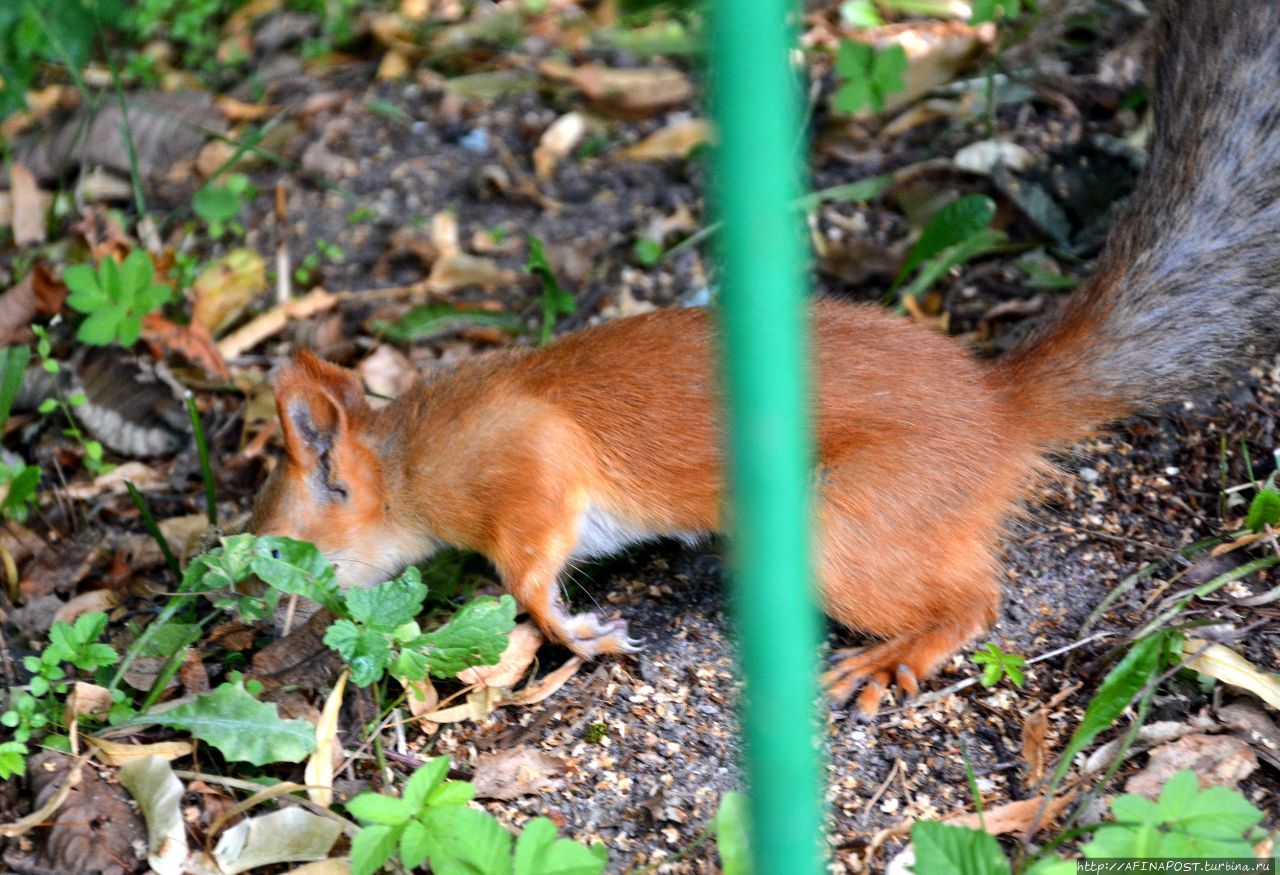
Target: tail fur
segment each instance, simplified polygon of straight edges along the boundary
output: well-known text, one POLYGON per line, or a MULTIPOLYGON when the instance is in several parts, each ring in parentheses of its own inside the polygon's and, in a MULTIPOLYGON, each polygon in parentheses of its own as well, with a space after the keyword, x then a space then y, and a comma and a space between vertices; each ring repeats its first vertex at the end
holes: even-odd
POLYGON ((1111 420, 1218 381, 1249 346, 1275 339, 1280 299, 1280 3, 1275 0, 1163 0, 1156 29, 1154 127, 1148 166, 1125 210, 1117 219, 1093 277, 1050 322, 996 366, 997 377, 1033 439, 1046 444, 1068 442, 1111 420))

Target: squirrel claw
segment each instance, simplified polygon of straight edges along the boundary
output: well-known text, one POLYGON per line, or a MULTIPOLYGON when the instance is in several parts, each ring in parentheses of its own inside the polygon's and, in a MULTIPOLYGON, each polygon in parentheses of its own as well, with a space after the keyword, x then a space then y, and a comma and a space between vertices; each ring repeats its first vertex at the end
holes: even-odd
POLYGON ((638 652, 642 646, 642 640, 629 637, 627 620, 619 619, 605 621, 593 613, 576 614, 565 625, 564 643, 571 651, 585 659, 591 659, 602 654, 615 653, 629 654, 638 652))
POLYGON ((917 673, 906 663, 896 658, 896 654, 885 651, 881 645, 863 649, 856 648, 837 651, 838 658, 832 668, 822 676, 822 681, 832 701, 837 704, 844 704, 857 693, 857 707, 863 716, 871 717, 876 714, 887 691, 894 683, 906 697, 918 693, 917 673))

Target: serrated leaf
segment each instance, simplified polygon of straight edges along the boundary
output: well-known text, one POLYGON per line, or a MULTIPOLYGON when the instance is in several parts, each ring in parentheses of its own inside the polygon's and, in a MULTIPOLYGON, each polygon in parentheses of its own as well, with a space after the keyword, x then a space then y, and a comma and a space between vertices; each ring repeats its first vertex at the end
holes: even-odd
POLYGON ((599 859, 586 847, 568 839, 558 838, 555 824, 546 817, 537 817, 527 823, 516 841, 511 875, 597 875, 604 870, 605 861, 599 859))
POLYGON ((425 807, 428 797, 444 780, 449 768, 449 757, 437 757, 420 766, 414 773, 406 784, 403 793, 404 800, 411 805, 415 812, 425 807))
POLYGON ((12 777, 25 775, 25 765, 28 751, 26 745, 18 741, 0 742, 0 780, 7 780, 12 777))
POLYGON ((227 682, 190 703, 163 712, 144 715, 125 721, 120 725, 159 724, 186 732, 218 749, 226 759, 260 765, 277 762, 301 762, 315 747, 315 728, 303 719, 280 719, 276 705, 255 700, 242 683, 227 682))
POLYGON ((510 875, 512 837, 493 817, 484 812, 465 807, 446 807, 429 809, 421 819, 426 831, 426 838, 432 870, 435 875, 510 875))
POLYGON ((80 325, 76 333, 77 340, 91 345, 102 346, 109 345, 115 337, 118 320, 115 312, 108 309, 102 309, 90 314, 80 325))
POLYGON ((421 610, 428 591, 426 585, 422 583, 420 571, 412 565, 396 579, 372 586, 352 589, 346 596, 347 609, 352 619, 377 629, 391 631, 413 620, 421 610))
POLYGON ((66 301, 67 305, 81 312, 87 312, 109 302, 99 284, 96 275, 91 265, 81 264, 69 267, 64 270, 62 278, 70 293, 66 301))
POLYGON ((426 828, 421 822, 414 820, 407 824, 401 834, 399 844, 401 861, 409 870, 415 870, 425 862, 429 853, 429 838, 426 828))
POLYGON ((415 644, 427 657, 431 674, 439 678, 453 677, 463 669, 477 665, 492 665, 498 662, 507 642, 507 634, 514 628, 515 602, 508 594, 498 599, 484 598, 475 600, 462 607, 446 625, 421 637, 415 644))
POLYGON ((406 823, 417 813, 417 808, 406 799, 391 797, 367 791, 351 799, 346 806, 349 813, 363 823, 399 826, 406 823))
POLYGON ((956 875, 1008 875, 1012 870, 995 837, 985 831, 931 821, 920 821, 914 824, 911 832, 916 858, 913 870, 918 873, 952 873, 956 875))
POLYGON ((871 70, 871 80, 874 85, 872 99, 873 105, 878 113, 884 109, 884 100, 888 95, 905 90, 904 74, 909 64, 905 49, 900 45, 894 44, 876 53, 871 70))
POLYGON ((1245 527, 1254 532, 1262 532, 1266 525, 1276 526, 1280 525, 1280 492, 1270 488, 1264 488, 1256 494, 1251 502, 1245 521, 1245 527))
POLYGON ((351 875, 372 875, 379 870, 395 851, 399 840, 399 830, 385 825, 375 825, 361 830, 352 841, 350 854, 351 864, 351 875))
POLYGON ((921 263, 962 242, 986 228, 995 214, 996 205, 988 196, 977 194, 971 194, 960 197, 941 208, 928 223, 910 252, 905 263, 892 284, 891 291, 896 290, 921 263))
POLYGON ((258 537, 252 544, 250 566, 254 574, 270 586, 284 593, 303 596, 339 614, 345 613, 334 568, 313 544, 281 536, 258 537))
POLYGON ((323 640, 326 645, 339 653, 351 671, 351 682, 359 687, 366 687, 380 679, 391 661, 390 644, 385 634, 376 630, 364 629, 348 620, 337 620, 326 630, 323 640))
POLYGON ((137 299, 139 293, 145 290, 150 286, 154 271, 150 257, 142 249, 135 249, 129 253, 120 266, 120 281, 123 294, 123 300, 128 301, 137 299))
POLYGON ((867 79, 873 64, 875 52, 871 45, 855 40, 846 40, 841 42, 838 48, 835 63, 835 70, 842 77, 846 79, 867 79))

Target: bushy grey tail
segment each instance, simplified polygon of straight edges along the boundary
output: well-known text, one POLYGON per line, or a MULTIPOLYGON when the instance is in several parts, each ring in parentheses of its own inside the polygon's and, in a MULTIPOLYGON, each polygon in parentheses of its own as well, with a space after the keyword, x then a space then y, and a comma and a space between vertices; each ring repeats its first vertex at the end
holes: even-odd
POLYGON ((996 374, 1039 441, 1068 441, 1112 419, 1218 381, 1250 346, 1275 342, 1280 305, 1280 0, 1163 0, 1156 29, 1154 124, 1148 165, 1125 209, 1115 222, 1094 276, 1060 313, 997 366, 996 374))

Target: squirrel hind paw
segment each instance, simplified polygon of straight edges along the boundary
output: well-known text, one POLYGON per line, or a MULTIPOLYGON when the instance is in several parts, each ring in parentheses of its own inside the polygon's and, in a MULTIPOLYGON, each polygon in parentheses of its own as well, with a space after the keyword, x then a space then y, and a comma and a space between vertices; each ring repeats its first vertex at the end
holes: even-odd
POLYGON ((594 613, 576 614, 563 624, 563 643, 577 655, 587 659, 610 653, 632 654, 641 651, 642 641, 629 636, 627 620, 620 619, 606 621, 594 613))
POLYGON ((871 717, 876 714, 886 693, 892 685, 896 685, 906 697, 918 693, 918 671, 912 667, 910 654, 904 654, 901 645, 895 641, 869 647, 836 651, 838 657, 832 668, 823 675, 822 681, 832 702, 842 705, 857 693, 857 707, 863 716, 871 717))

